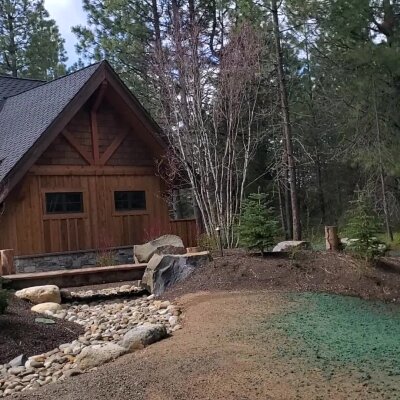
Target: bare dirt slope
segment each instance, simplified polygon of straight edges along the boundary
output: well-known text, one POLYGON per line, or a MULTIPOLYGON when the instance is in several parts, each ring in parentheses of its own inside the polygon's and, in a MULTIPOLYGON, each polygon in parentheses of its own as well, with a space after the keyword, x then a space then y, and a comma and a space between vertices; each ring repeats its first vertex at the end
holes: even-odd
POLYGON ((281 357, 282 346, 290 346, 278 331, 265 331, 261 327, 292 306, 284 293, 260 291, 254 292, 234 292, 202 293, 184 296, 181 300, 185 310, 184 329, 175 333, 172 337, 131 355, 127 355, 90 373, 71 378, 63 383, 46 386, 36 392, 21 394, 17 399, 44 399, 73 400, 90 399, 137 400, 146 399, 150 400, 229 399, 235 400, 254 399, 397 399, 399 392, 381 393, 375 391, 350 370, 344 368, 333 376, 327 376, 325 372, 317 367, 311 367, 300 358, 292 357, 281 357))

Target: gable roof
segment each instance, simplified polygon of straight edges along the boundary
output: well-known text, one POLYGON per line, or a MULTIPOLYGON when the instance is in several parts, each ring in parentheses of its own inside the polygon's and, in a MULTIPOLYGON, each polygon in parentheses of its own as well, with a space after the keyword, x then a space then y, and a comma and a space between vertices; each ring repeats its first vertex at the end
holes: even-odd
POLYGON ((22 79, 4 75, 0 75, 0 101, 4 99, 21 93, 36 87, 44 84, 46 82, 41 80, 27 79, 22 79))
POLYGON ((7 97, 0 108, 0 182, 3 186, 2 193, 0 190, 0 201, 3 201, 9 192, 35 162, 45 149, 65 127, 70 120, 85 103, 106 78, 120 94, 125 97, 125 102, 130 103, 144 115, 144 125, 149 125, 161 147, 165 146, 158 134, 161 129, 144 109, 136 98, 122 82, 107 61, 102 61, 65 76, 49 82, 39 84, 11 97, 7 97))

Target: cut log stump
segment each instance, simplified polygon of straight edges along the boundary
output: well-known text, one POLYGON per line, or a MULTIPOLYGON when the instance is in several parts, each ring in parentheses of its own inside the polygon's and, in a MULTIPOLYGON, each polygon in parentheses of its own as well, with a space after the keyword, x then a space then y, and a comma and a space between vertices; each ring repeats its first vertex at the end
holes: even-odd
POLYGON ((16 273, 16 271, 14 261, 14 250, 12 249, 7 249, 3 250, 0 250, 0 276, 5 275, 11 275, 16 273))
POLYGON ((339 251, 340 247, 340 241, 338 235, 338 230, 337 226, 325 226, 325 228, 326 250, 331 251, 339 251))

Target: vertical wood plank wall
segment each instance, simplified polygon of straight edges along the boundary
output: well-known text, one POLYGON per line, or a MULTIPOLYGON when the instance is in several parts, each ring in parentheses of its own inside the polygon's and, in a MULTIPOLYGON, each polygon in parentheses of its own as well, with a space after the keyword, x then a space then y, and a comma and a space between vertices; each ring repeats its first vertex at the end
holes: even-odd
MULTIPOLYGON (((142 243, 148 239, 152 232, 175 233, 182 237, 186 246, 194 246, 196 242, 196 228, 193 220, 170 221, 167 204, 162 197, 162 182, 155 172, 151 151, 135 134, 133 129, 118 118, 110 106, 105 103, 100 106, 99 131, 100 156, 122 131, 129 131, 121 145, 113 154, 105 165, 90 165, 68 141, 60 134, 39 159, 36 164, 5 201, 3 214, 0 218, 0 248, 14 248, 16 255, 28 255, 123 246, 142 243), (46 215, 45 210, 45 192, 83 191, 84 211, 81 215, 46 215), (146 194, 146 211, 116 212, 114 206, 114 194, 115 190, 144 190, 146 194)), ((88 154, 92 146, 90 126, 90 112, 83 109, 74 118, 67 127, 80 147, 88 154)))

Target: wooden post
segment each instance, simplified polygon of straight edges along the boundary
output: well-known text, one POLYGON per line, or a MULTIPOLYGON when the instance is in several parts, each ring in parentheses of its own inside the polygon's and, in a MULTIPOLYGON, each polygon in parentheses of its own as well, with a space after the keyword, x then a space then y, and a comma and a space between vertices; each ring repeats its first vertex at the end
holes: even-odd
POLYGON ((338 235, 338 230, 337 226, 325 226, 325 228, 326 250, 333 251, 338 251, 340 247, 340 241, 338 235))
POLYGON ((0 250, 0 276, 3 275, 9 275, 14 274, 16 273, 14 261, 14 250, 12 249, 7 249, 3 250, 0 250))

